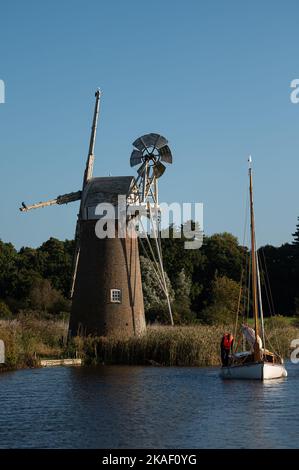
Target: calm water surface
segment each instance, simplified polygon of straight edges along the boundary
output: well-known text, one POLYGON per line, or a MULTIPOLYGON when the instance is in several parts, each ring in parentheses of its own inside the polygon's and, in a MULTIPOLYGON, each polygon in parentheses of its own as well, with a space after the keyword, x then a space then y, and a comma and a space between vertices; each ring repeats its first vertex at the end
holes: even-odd
POLYGON ((178 368, 132 367, 62 368, 27 370, 0 374, 0 448, 27 448, 31 447, 46 448, 294 448, 299 447, 299 409, 298 405, 299 391, 299 365, 288 364, 289 377, 285 380, 266 383, 247 381, 222 381, 218 376, 218 370, 213 368, 178 368))

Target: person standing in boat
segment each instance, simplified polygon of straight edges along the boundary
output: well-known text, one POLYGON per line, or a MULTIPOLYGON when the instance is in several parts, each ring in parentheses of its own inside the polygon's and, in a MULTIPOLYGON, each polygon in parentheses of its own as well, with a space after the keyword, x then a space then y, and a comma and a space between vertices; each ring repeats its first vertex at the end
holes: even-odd
POLYGON ((223 335, 221 342, 221 356, 222 366, 228 366, 230 353, 233 351, 233 343, 234 339, 232 334, 228 333, 227 333, 223 335))

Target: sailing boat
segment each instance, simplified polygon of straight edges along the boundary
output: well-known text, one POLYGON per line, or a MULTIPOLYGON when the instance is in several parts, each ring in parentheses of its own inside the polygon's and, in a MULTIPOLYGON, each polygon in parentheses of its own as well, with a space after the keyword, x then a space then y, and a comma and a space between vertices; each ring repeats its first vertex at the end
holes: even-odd
POLYGON ((259 266, 256 247, 255 232, 255 225, 253 197, 252 160, 249 156, 249 183, 250 205, 251 235, 251 272, 252 300, 254 320, 254 329, 246 324, 242 324, 240 333, 242 334, 244 343, 246 342, 250 347, 250 351, 235 352, 230 356, 228 365, 222 366, 220 374, 223 379, 250 379, 263 380, 283 378, 287 376, 287 372, 285 368, 283 359, 280 355, 265 348, 265 337, 261 288, 259 266))

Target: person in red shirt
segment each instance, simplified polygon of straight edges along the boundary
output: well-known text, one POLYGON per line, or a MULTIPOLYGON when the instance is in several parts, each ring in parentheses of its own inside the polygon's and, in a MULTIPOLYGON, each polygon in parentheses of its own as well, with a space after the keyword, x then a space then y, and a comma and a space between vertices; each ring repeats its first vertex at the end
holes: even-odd
POLYGON ((230 353, 232 352, 233 348, 233 342, 234 338, 232 337, 234 336, 229 333, 227 333, 223 335, 221 342, 221 356, 222 366, 228 366, 230 353))

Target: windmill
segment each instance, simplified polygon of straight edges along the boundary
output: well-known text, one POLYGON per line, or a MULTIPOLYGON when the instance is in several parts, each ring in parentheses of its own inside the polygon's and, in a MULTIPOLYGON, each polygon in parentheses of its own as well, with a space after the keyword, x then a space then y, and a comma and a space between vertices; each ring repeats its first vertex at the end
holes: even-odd
MULTIPOLYGON (((118 208, 119 195, 124 198, 126 206, 146 205, 148 217, 152 220, 152 206, 158 207, 158 191, 157 180, 163 173, 165 168, 161 161, 171 163, 172 157, 165 138, 157 134, 149 134, 138 139, 134 143, 135 148, 131 157, 131 166, 140 164, 137 178, 126 176, 93 177, 94 151, 97 126, 99 115, 101 93, 99 89, 95 94, 95 104, 88 155, 83 179, 82 190, 62 195, 48 201, 30 205, 23 202, 20 210, 24 212, 56 204, 61 205, 80 200, 80 207, 76 226, 71 291, 72 303, 69 330, 70 335, 110 335, 120 332, 130 335, 139 335, 145 332, 146 326, 145 321, 138 244, 138 237, 118 237, 120 225, 116 217, 115 223, 116 237, 99 238, 96 234, 96 225, 100 218, 97 211, 98 204, 109 203, 118 208)), ((160 283, 167 297, 167 289, 163 268, 161 250, 158 254, 157 273, 160 283)), ((127 219, 126 223, 135 216, 134 214, 127 219)))

